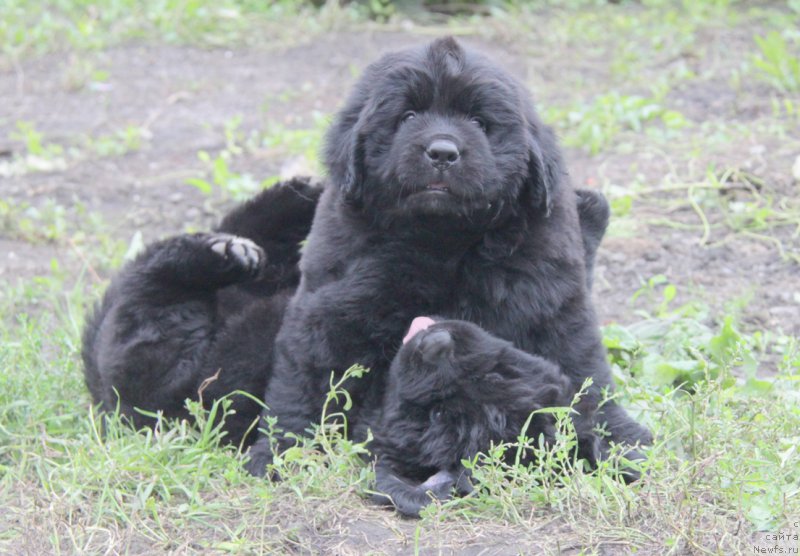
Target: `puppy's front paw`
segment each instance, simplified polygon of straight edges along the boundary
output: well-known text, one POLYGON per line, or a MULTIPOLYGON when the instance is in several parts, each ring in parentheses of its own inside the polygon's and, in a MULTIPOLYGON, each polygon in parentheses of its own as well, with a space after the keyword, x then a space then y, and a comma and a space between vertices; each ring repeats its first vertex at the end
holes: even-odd
POLYGON ((450 499, 452 490, 456 483, 456 478, 449 472, 441 470, 430 477, 418 487, 424 492, 428 493, 438 500, 446 500, 450 499))
POLYGON ((207 242, 208 247, 227 265, 242 272, 246 277, 253 278, 257 277, 259 272, 266 262, 266 256, 263 250, 251 240, 242 237, 221 233, 209 234, 207 242))
MULTIPOLYGON (((272 463, 273 459, 269 443, 266 439, 262 437, 254 444, 250 448, 248 452, 249 458, 244 467, 250 474, 256 477, 265 477, 267 474, 267 466, 272 463)), ((277 480, 277 477, 270 476, 270 479, 277 480)))
POLYGON ((435 500, 444 501, 451 499, 453 487, 456 483, 456 478, 450 473, 446 471, 439 471, 420 484, 415 487, 405 487, 405 492, 396 489, 392 500, 397 511, 401 514, 408 517, 419 517, 421 511, 435 500))

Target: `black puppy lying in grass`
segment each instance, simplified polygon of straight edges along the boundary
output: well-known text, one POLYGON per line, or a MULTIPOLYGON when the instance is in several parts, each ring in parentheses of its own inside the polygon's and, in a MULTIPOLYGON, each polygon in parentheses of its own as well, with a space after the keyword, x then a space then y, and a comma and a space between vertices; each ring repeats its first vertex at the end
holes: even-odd
MULTIPOLYGON (((519 435, 533 411, 544 408, 569 406, 571 400, 569 382, 553 363, 514 348, 509 342, 493 337, 471 322, 448 320, 436 322, 425 317, 416 318, 409 334, 414 334, 400 350, 391 368, 381 420, 375 430, 371 449, 376 457, 376 501, 393 503, 401 514, 416 515, 431 500, 429 492, 438 499, 446 499, 454 485, 461 495, 471 490, 461 462, 487 450, 491 445, 512 440, 519 435), (422 321, 427 328, 416 332, 422 321)), ((534 437, 543 433, 547 441, 553 441, 555 433, 552 420, 547 414, 532 415, 526 434, 534 437)))
POLYGON ((233 402, 222 428, 227 442, 244 447, 251 445, 258 432, 255 425, 271 372, 272 349, 286 306, 299 281, 300 242, 307 237, 322 188, 306 179, 296 178, 273 186, 228 213, 215 232, 177 235, 154 243, 120 271, 88 320, 84 333, 82 352, 86 382, 95 403, 105 412, 118 412, 137 427, 154 426, 156 411, 168 418, 190 418, 185 401, 202 399, 207 410, 214 401, 226 396, 233 402), (249 395, 232 395, 238 391, 249 395))
MULTIPOLYGON (((512 441, 522 433, 530 439, 543 435, 546 444, 551 444, 555 436, 554 418, 547 413, 531 414, 538 409, 570 406, 573 400, 569 381, 553 363, 515 348, 511 343, 494 337, 475 324, 457 320, 436 320, 419 316, 412 324, 391 367, 381 415, 373 431, 374 439, 370 447, 376 459, 375 503, 395 506, 402 515, 415 516, 434 499, 447 500, 453 489, 461 496, 472 491, 472 485, 462 463, 496 444, 512 441)), ((586 255, 587 280, 591 281, 596 251, 608 224, 608 205, 602 196, 592 191, 578 190, 578 208, 586 255)), ((595 442, 596 438, 591 430, 576 430, 579 444, 595 442)), ((583 412, 592 410, 578 402, 577 409, 583 412)))

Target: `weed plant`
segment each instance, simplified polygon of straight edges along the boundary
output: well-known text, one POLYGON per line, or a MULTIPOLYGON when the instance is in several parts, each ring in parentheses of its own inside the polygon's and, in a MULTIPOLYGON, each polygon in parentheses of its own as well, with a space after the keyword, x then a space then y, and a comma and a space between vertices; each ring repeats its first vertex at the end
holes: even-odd
MULTIPOLYGON (((155 428, 136 431, 114 414, 100 417, 91 407, 82 380, 79 359, 81 318, 96 293, 55 274, 2 293, 0 400, 0 494, 5 511, 0 518, 0 544, 7 551, 22 546, 45 552, 100 552, 116 546, 150 546, 154 550, 279 550, 289 546, 310 547, 351 520, 368 522, 385 513, 361 500, 370 490, 373 473, 362 457, 366 448, 345 438, 348 402, 345 384, 365 372, 357 367, 332 382, 321 423, 295 446, 277 456, 272 469, 283 481, 274 483, 249 477, 241 468, 246 455, 225 444, 218 417, 229 410, 229 400, 218 400, 208 412, 190 402, 191 421, 159 420, 155 428), (296 527, 299 523, 316 523, 317 534, 296 527)), ((695 320, 701 315, 684 307, 669 308, 675 293, 662 278, 648 282, 637 302, 647 299, 657 304, 640 324, 607 326, 605 336, 622 401, 657 434, 639 483, 628 486, 615 478, 621 457, 618 453, 592 472, 570 459, 575 439, 566 408, 554 411, 560 424, 556 444, 545 448, 538 439, 522 437, 493 448, 464 464, 472 468, 477 488, 469 497, 431 505, 414 529, 414 542, 424 544, 476 521, 515 529, 520 542, 531 542, 536 530, 554 519, 571 532, 563 548, 614 542, 632 550, 740 550, 755 529, 778 529, 799 512, 797 443, 800 352, 796 338, 742 334, 730 318, 714 328, 695 320), (768 380, 753 374, 766 352, 779 358, 778 371, 768 380), (538 454, 535 465, 513 464, 521 450, 538 454)))

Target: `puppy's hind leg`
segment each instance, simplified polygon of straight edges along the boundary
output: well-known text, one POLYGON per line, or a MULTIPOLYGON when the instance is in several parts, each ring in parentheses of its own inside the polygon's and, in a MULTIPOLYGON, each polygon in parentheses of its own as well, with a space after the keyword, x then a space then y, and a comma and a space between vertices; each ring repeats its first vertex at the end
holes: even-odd
POLYGON ((184 416, 184 399, 196 397, 197 388, 204 377, 198 375, 208 348, 217 333, 224 325, 216 307, 217 289, 233 284, 255 279, 264 265, 264 252, 249 240, 224 233, 180 235, 155 243, 122 270, 112 283, 99 306, 89 319, 84 334, 82 354, 86 381, 96 403, 108 411, 119 405, 121 412, 139 426, 150 423, 149 419, 134 411, 136 407, 150 411, 161 410, 168 416, 184 416))
POLYGON ((251 240, 226 233, 200 233, 175 236, 152 245, 126 269, 127 276, 120 276, 123 280, 129 277, 127 285, 132 293, 145 290, 150 302, 154 302, 153 295, 168 303, 174 301, 174 296, 182 297, 187 296, 191 297, 211 293, 225 286, 256 279, 265 262, 265 252, 251 240))
POLYGON ((219 231, 251 239, 267 253, 269 260, 264 272, 259 280, 248 283, 245 289, 252 293, 260 295, 270 295, 283 288, 296 287, 300 276, 298 265, 300 254, 300 245, 309 233, 313 217, 322 188, 306 179, 296 178, 288 181, 275 184, 234 209, 223 219, 218 228, 219 231))

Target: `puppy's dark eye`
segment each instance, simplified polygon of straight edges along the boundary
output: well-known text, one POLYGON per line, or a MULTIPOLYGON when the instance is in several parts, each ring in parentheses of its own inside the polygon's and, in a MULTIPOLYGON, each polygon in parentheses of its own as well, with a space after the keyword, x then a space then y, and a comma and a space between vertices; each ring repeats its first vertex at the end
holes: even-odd
POLYGON ((437 407, 437 408, 432 409, 430 413, 430 419, 432 423, 437 423, 442 420, 443 416, 444 416, 444 412, 441 408, 437 407))
POLYGON ((484 131, 486 131, 486 124, 484 120, 482 118, 478 117, 471 117, 469 121, 473 124, 479 127, 484 131))
POLYGON ((401 123, 404 123, 409 121, 415 118, 417 114, 413 111, 409 110, 404 113, 401 118, 401 123))

